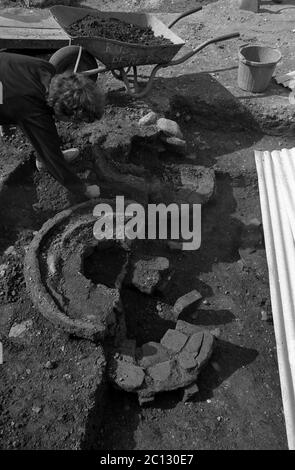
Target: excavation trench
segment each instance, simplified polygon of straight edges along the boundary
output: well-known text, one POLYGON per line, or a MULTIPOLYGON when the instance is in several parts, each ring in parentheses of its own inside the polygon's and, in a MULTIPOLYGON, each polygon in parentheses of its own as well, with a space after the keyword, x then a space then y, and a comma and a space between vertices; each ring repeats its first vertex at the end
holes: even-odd
MULTIPOLYGON (((257 279, 257 268, 263 248, 251 231, 251 241, 257 244, 247 259, 249 280, 237 271, 240 241, 248 220, 254 216, 259 216, 255 170, 253 165, 241 173, 236 160, 247 156, 257 144, 274 148, 278 145, 278 139, 240 131, 203 130, 201 138, 211 144, 210 153, 204 144, 197 163, 205 163, 209 158, 211 167, 218 161, 219 168, 213 180, 215 190, 209 185, 210 201, 202 212, 202 249, 189 253, 171 249, 165 241, 140 241, 125 243, 112 240, 101 242, 93 238, 93 227, 96 220, 91 203, 74 206, 78 201, 70 199, 68 194, 46 174, 38 174, 31 160, 11 176, 1 194, 2 236, 1 241, 3 250, 16 241, 26 245, 34 237, 26 254, 25 273, 28 290, 35 306, 54 325, 77 339, 81 337, 103 346, 101 353, 100 374, 80 442, 81 448, 132 448, 143 445, 145 440, 156 449, 159 431, 165 449, 164 428, 172 429, 172 423, 163 418, 158 431, 155 422, 157 412, 167 413, 184 428, 189 416, 181 404, 184 395, 200 401, 203 409, 222 382, 242 368, 245 380, 251 381, 244 368, 257 357, 256 346, 249 348, 239 345, 239 332, 257 333, 256 307, 254 297, 246 307, 244 295, 245 282, 250 293, 268 297, 267 272, 264 264, 261 268, 262 278, 257 279), (196 302, 176 316, 173 308, 177 299, 196 289, 211 302, 206 305, 196 302), (219 326, 223 334, 222 340, 214 340, 213 360, 221 363, 218 373, 207 364, 213 350, 213 336, 209 331, 219 326), (199 344, 193 358, 182 354, 193 335, 199 344), (238 291, 233 310, 222 291, 226 289, 238 291), (203 346, 207 348, 203 363, 188 362, 197 359, 203 346), (171 350, 171 344, 184 341, 179 350, 171 350), (190 385, 200 382, 200 391, 190 389, 190 385), (247 308, 250 318, 243 317, 242 308, 247 308), (153 436, 148 433, 148 426, 153 430, 153 436), (233 213, 246 214, 236 218, 233 213)), ((122 168, 120 185, 114 182, 116 175, 103 158, 100 163, 94 146, 92 165, 88 177, 91 183, 100 182, 107 196, 117 195, 119 187, 127 199, 156 202, 171 201, 171 186, 177 202, 184 201, 193 191, 189 180, 187 193, 179 190, 193 162, 158 148, 158 143, 151 139, 135 139, 127 166, 122 168), (179 160, 186 162, 183 174, 179 169, 179 160), (166 175, 163 179, 163 161, 166 175)), ((11 301, 15 285, 7 283, 4 289, 5 301, 11 301)), ((228 412, 232 419, 240 419, 241 409, 238 404, 228 412)), ((195 417, 191 428, 204 432, 202 421, 195 417)), ((243 392, 237 385, 235 391, 230 392, 234 404, 243 392)), ((264 330, 255 340, 260 349, 265 339, 264 330)), ((189 434, 190 448, 195 447, 193 434, 189 434)), ((218 404, 214 412, 208 411, 209 420, 218 410, 218 404)), ((253 394, 262 393, 256 383, 253 394)), ((274 368, 272 381, 276 381, 274 368)))

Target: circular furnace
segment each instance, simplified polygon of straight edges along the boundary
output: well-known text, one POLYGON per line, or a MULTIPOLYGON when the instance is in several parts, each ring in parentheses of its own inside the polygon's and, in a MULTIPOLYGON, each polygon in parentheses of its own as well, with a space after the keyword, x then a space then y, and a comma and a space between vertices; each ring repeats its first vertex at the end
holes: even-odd
MULTIPOLYGON (((96 203, 90 201, 61 212, 45 223, 41 229, 34 238, 25 257, 25 278, 27 287, 34 304, 43 316, 70 334, 99 342, 107 336, 120 336, 120 328, 124 329, 124 321, 120 298, 120 288, 125 267, 128 262, 128 247, 122 240, 96 240, 92 231, 97 218, 92 214, 96 203)), ((114 206, 114 201, 101 201, 114 206)))

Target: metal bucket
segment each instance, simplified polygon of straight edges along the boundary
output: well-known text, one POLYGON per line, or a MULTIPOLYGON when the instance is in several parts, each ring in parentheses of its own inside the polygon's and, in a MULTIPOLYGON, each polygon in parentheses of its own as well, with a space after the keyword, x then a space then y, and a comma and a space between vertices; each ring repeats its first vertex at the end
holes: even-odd
POLYGON ((252 92, 262 92, 268 87, 276 66, 282 56, 280 51, 276 48, 256 45, 250 45, 240 47, 239 54, 238 85, 241 89, 252 92))

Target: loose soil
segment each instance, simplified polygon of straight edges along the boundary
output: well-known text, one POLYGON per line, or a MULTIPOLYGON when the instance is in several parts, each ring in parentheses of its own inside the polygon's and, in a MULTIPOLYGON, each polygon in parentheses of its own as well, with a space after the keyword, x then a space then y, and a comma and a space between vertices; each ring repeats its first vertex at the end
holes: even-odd
POLYGON ((128 23, 115 18, 102 18, 98 16, 88 15, 83 18, 78 20, 70 25, 67 29, 67 32, 72 36, 94 37, 98 37, 120 41, 134 44, 138 44, 148 46, 153 46, 160 45, 158 46, 172 45, 171 41, 163 36, 156 36, 150 26, 146 27, 141 27, 137 25, 128 23))

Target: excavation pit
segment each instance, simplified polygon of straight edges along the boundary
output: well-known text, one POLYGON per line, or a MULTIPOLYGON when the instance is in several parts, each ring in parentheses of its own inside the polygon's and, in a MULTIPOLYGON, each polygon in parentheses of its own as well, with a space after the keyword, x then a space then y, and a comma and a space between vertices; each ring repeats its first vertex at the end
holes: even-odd
POLYGON ((95 204, 90 202, 75 207, 60 213, 43 225, 31 244, 25 259, 25 275, 27 287, 34 303, 42 315, 67 332, 76 336, 98 341, 102 341, 107 336, 114 336, 121 322, 122 317, 120 297, 120 274, 128 260, 127 247, 122 248, 121 243, 114 240, 99 241, 94 238, 93 227, 97 218, 92 215, 95 204), (109 253, 112 253, 111 258, 115 263, 104 261, 109 253), (99 260, 98 253, 104 253, 99 260))
MULTIPOLYGON (((133 242, 124 240, 109 239, 97 240, 94 236, 94 226, 97 219, 94 214, 95 202, 88 202, 64 211, 45 223, 32 242, 25 258, 25 275, 27 287, 34 303, 42 315, 69 334, 103 343, 108 361, 107 379, 116 388, 137 394, 140 404, 152 401, 156 393, 182 388, 186 389, 186 397, 193 395, 199 390, 195 384, 200 371, 208 361, 212 353, 214 344, 213 337, 209 332, 195 331, 185 334, 177 329, 177 318, 172 306, 165 302, 165 289, 171 280, 172 274, 169 257, 159 256, 163 250, 167 256, 167 247, 156 242, 142 241, 133 242), (162 307, 157 308, 159 299, 162 307), (137 314, 138 307, 143 315, 137 314), (140 327, 135 320, 139 317, 140 327)), ((113 201, 103 201, 113 205, 113 201)))
POLYGON ((95 248, 90 248, 89 252, 84 255, 83 268, 82 267, 84 276, 95 284, 103 284, 110 288, 115 288, 122 270, 122 266, 124 266, 127 261, 127 254, 125 249, 120 244, 107 241, 96 244, 95 248))

